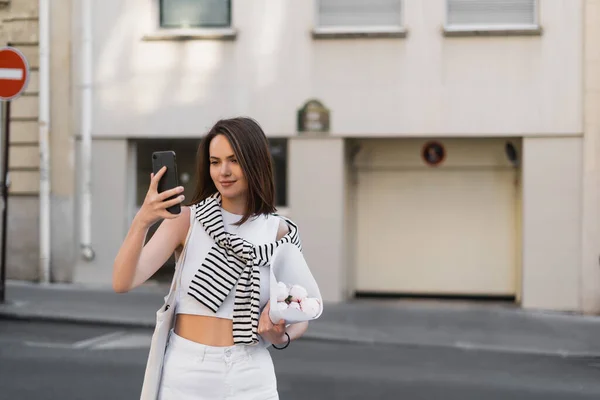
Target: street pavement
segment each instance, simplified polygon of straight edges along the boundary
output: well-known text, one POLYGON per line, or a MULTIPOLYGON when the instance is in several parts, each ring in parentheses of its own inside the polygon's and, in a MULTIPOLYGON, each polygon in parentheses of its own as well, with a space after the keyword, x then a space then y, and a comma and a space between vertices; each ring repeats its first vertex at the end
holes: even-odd
MULTIPOLYGON (((302 338, 283 351, 270 350, 275 363, 281 400, 331 399, 343 399, 488 400, 588 400, 600 398, 600 357, 507 353, 497 353, 483 350, 392 344, 379 344, 307 339, 302 338)), ((146 360, 151 329, 119 326, 14 320, 0 321, 0 399, 120 400, 138 398, 146 360)))
MULTIPOLYGON (((576 315, 567 313, 524 310, 507 303, 488 304, 446 301, 380 300, 354 300, 339 304, 326 303, 323 315, 316 321, 311 322, 305 338, 325 341, 434 347, 486 351, 498 353, 508 353, 571 356, 600 356, 600 317, 576 315)), ((6 303, 0 305, 0 319, 63 321, 132 327, 153 328, 156 311, 161 305, 168 289, 165 285, 145 285, 127 294, 117 294, 108 288, 57 284, 46 286, 9 280, 7 284, 6 303)))

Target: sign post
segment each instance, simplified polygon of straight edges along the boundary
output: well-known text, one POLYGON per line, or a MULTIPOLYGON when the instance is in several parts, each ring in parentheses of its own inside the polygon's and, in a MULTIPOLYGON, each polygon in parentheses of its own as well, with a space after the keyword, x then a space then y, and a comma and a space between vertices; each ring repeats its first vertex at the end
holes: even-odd
POLYGON ((18 50, 10 46, 8 47, 0 48, 0 105, 5 102, 4 111, 4 126, 2 138, 3 161, 2 176, 2 180, 0 183, 0 189, 2 193, 2 226, 0 270, 0 303, 5 303, 6 260, 7 227, 9 176, 8 172, 9 160, 10 127, 11 111, 11 101, 21 95, 27 86, 30 74, 29 65, 24 55, 18 50))

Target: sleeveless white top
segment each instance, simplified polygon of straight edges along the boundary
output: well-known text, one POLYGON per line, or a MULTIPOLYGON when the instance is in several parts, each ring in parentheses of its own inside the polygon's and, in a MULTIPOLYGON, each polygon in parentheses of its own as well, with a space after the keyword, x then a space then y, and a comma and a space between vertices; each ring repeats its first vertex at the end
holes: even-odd
MULTIPOLYGON (((209 309, 187 293, 191 282, 208 253, 214 244, 214 240, 208 235, 199 221, 193 215, 190 219, 190 224, 196 224, 188 240, 186 256, 181 268, 181 283, 178 287, 176 313, 209 316, 229 319, 233 319, 233 309, 237 284, 230 292, 216 313, 209 309)), ((233 214, 221 208, 225 230, 230 233, 236 234, 254 245, 258 245, 275 242, 277 238, 277 233, 281 219, 274 215, 263 215, 251 218, 240 226, 233 225, 243 217, 241 215, 233 214)), ((269 300, 270 292, 270 275, 269 266, 260 267, 260 309, 264 307, 269 300)))

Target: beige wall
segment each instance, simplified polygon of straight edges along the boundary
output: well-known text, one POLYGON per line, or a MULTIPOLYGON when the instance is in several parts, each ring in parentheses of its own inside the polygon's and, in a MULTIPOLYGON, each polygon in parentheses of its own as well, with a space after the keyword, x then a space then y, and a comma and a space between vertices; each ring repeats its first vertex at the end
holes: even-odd
MULTIPOLYGON (((38 0, 20 0, 11 2, 7 8, 0 8, 0 42, 8 42, 23 52, 29 63, 31 75, 24 95, 13 101, 10 146, 10 193, 12 197, 9 206, 9 276, 16 279, 36 279, 39 249, 39 202, 38 198, 40 182, 38 137, 39 93, 39 51, 38 0)), ((75 182, 74 149, 71 130, 70 90, 71 52, 69 45, 72 36, 71 25, 70 0, 55 0, 51 2, 50 47, 50 129, 49 133, 51 193, 51 263, 52 279, 56 281, 69 281, 72 275, 75 244, 74 221, 75 202, 74 195, 75 182)))
POLYGON ((338 301, 345 300, 348 270, 345 261, 346 208, 345 199, 345 152, 343 139, 324 139, 305 137, 300 137, 289 140, 289 177, 290 218, 298 224, 307 262, 320 287, 321 295, 325 301, 338 301))
POLYGON ((74 165, 74 155, 75 147, 71 127, 71 97, 70 92, 72 84, 71 77, 72 66, 71 61, 71 50, 69 46, 64 44, 69 43, 72 34, 70 22, 72 17, 70 9, 71 0, 53 0, 53 7, 51 13, 52 25, 52 38, 50 51, 51 57, 51 96, 50 101, 52 114, 50 138, 52 150, 52 166, 51 171, 52 193, 57 196, 70 196, 74 194, 75 181, 73 177, 74 165))
POLYGON ((6 262, 8 279, 31 280, 36 280, 38 276, 39 252, 39 235, 37 227, 39 203, 38 198, 33 196, 9 196, 8 205, 7 250, 6 262))
POLYGON ((7 278, 13 279, 36 280, 38 275, 39 239, 38 225, 39 203, 37 196, 39 190, 38 123, 38 75, 36 70, 39 66, 38 47, 37 0, 10 1, 8 6, 0 7, 0 47, 10 44, 24 53, 32 70, 32 75, 25 93, 11 103, 11 133, 9 151, 9 178, 10 182, 8 208, 7 241, 7 278))
POLYGON ((37 196, 39 189, 39 182, 38 131, 37 126, 38 108, 39 74, 37 70, 39 66, 38 44, 38 1, 32 0, 12 1, 8 6, 0 7, 0 47, 9 44, 23 52, 28 61, 31 71, 31 76, 24 94, 20 97, 12 101, 11 112, 10 162, 9 167, 12 183, 8 193, 15 195, 30 195, 37 196))
POLYGON ((234 41, 197 40, 193 41, 144 41, 145 36, 156 32, 155 1, 139 0, 94 2, 95 120, 93 132, 95 136, 196 136, 220 117, 244 114, 257 118, 269 134, 293 134, 296 129, 295 111, 309 98, 318 97, 330 108, 333 134, 350 136, 497 135, 579 134, 582 130, 581 0, 542 0, 540 19, 544 32, 542 36, 447 38, 440 31, 445 19, 445 0, 405 0, 404 20, 408 31, 407 38, 322 40, 312 38, 311 31, 315 24, 316 0, 233 0, 233 22, 239 34, 234 41))
POLYGON ((585 33, 584 52, 584 154, 582 240, 581 302, 583 311, 587 313, 600 313, 600 182, 600 0, 585 0, 585 7, 584 32, 585 33))
POLYGON ((526 308, 533 308, 578 311, 580 307, 581 224, 582 184, 582 138, 576 137, 566 138, 524 138, 523 143, 523 163, 522 167, 523 179, 523 267, 522 286, 523 290, 522 305, 526 308))

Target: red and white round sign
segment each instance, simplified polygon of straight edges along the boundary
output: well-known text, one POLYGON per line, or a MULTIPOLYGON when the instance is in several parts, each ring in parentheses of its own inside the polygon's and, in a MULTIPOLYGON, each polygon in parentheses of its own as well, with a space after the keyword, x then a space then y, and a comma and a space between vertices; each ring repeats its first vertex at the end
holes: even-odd
POLYGON ((19 96, 26 89, 28 82, 30 73, 29 69, 29 65, 24 55, 17 49, 10 47, 0 48, 0 100, 11 100, 19 96))

